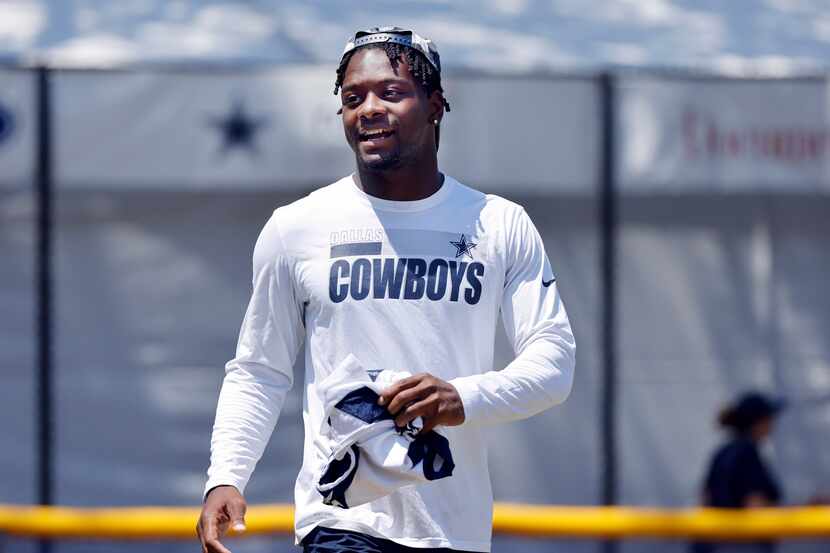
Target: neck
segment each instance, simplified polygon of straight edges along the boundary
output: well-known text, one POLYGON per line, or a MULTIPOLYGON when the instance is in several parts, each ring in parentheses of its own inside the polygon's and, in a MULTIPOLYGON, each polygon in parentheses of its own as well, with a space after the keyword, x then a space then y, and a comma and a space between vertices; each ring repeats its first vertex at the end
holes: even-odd
POLYGON ((442 186, 445 176, 437 171, 437 157, 433 156, 431 158, 419 163, 397 169, 380 171, 373 171, 358 164, 357 183, 363 191, 370 195, 383 199, 397 201, 411 201, 423 199, 432 195, 442 186))

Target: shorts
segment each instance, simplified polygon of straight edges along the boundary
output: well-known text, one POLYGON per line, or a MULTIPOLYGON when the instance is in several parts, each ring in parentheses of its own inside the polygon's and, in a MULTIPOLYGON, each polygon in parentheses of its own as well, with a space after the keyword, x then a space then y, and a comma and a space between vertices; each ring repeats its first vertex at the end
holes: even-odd
POLYGON ((414 548, 405 546, 392 541, 352 531, 328 528, 317 526, 302 540, 303 553, 447 553, 460 551, 446 548, 414 548))

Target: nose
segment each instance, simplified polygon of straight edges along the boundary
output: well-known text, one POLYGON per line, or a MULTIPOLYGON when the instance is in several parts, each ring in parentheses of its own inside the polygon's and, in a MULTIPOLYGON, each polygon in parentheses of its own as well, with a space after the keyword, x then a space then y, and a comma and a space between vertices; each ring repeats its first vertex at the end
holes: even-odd
POLYGON ((385 114, 385 108, 383 103, 377 95, 370 91, 361 105, 360 118, 366 120, 372 120, 385 114))

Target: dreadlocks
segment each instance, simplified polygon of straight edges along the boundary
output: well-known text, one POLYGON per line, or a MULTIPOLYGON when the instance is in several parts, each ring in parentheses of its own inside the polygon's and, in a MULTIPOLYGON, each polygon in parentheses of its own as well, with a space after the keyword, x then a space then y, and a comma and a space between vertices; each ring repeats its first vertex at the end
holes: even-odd
MULTIPOLYGON (((420 52, 401 44, 389 42, 371 43, 359 48, 379 48, 385 51, 392 67, 396 72, 401 59, 405 59, 410 69, 411 75, 421 86, 429 98, 434 91, 443 92, 440 74, 420 52)), ((346 69, 353 55, 358 49, 355 49, 345 55, 336 71, 337 75, 333 94, 337 95, 345 77, 346 69)), ((441 99, 447 112, 451 111, 450 106, 446 99, 441 99)))

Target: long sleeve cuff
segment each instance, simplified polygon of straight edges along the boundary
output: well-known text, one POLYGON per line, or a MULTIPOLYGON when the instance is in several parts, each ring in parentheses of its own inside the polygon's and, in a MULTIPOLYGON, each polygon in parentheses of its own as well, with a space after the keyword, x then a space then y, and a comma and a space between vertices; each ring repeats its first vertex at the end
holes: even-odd
POLYGON ((474 424, 481 421, 487 409, 487 402, 480 390, 479 382, 484 375, 471 375, 473 376, 460 377, 452 379, 448 382, 455 387, 461 399, 464 410, 465 418, 464 424, 474 424))
POLYGON ((247 479, 241 478, 227 473, 225 474, 219 474, 210 476, 204 488, 202 499, 205 500, 208 493, 214 488, 220 486, 229 485, 235 487, 240 493, 244 495, 245 488, 247 484, 247 479))

